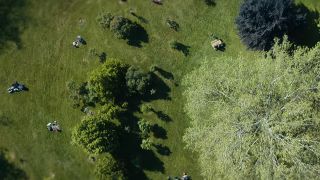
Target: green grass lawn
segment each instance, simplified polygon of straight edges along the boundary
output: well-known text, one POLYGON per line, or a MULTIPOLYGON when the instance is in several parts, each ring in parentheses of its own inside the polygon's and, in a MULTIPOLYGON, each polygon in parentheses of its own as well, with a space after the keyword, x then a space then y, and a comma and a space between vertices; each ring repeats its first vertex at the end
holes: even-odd
MULTIPOLYGON (((145 173, 149 179, 164 179, 169 175, 179 175, 186 170, 195 180, 202 179, 196 161, 197 155, 185 150, 182 136, 189 122, 183 110, 184 100, 182 94, 183 89, 180 85, 181 78, 206 58, 243 55, 250 58, 254 53, 246 50, 237 35, 234 23, 241 1, 237 0, 217 0, 216 6, 209 7, 199 0, 185 0, 165 1, 161 7, 148 1, 140 0, 130 0, 122 5, 116 0, 112 1, 92 0, 62 0, 46 1, 26 0, 25 11, 26 17, 24 30, 20 35, 22 47, 18 48, 12 44, 5 50, 0 53, 0 122, 6 120, 7 124, 0 123, 0 147, 7 149, 8 159, 25 171, 30 179, 94 179, 93 169, 94 165, 88 160, 88 156, 79 148, 71 144, 71 130, 80 120, 84 114, 78 109, 73 109, 66 90, 66 82, 72 79, 79 82, 86 80, 88 73, 99 65, 98 59, 89 56, 89 50, 93 48, 107 53, 107 57, 117 58, 127 63, 141 67, 147 71, 151 65, 155 64, 174 75, 174 81, 159 75, 170 88, 170 94, 171 100, 156 100, 149 103, 157 111, 161 111, 169 116, 172 121, 168 122, 162 121, 153 114, 147 115, 146 118, 164 128, 167 133, 167 139, 155 138, 155 142, 168 146, 172 153, 168 156, 161 155, 155 152, 160 168, 146 168, 145 173), (142 47, 129 46, 124 40, 118 40, 108 31, 103 31, 97 24, 95 20, 99 12, 106 10, 118 15, 122 15, 140 23, 147 30, 149 43, 142 43, 142 47), (227 43, 226 52, 216 52, 211 48, 209 35, 213 33, 227 43), (5 90, 16 80, 26 84, 31 91, 10 95, 5 90), (169 40, 176 40, 190 47, 190 56, 185 56, 180 52, 172 50, 169 45, 169 40), (45 127, 46 123, 57 119, 63 129, 63 133, 49 133, 45 127), (79 33, 85 38, 88 44, 78 49, 72 48, 71 43, 79 33), (176 20, 181 28, 179 32, 172 31, 165 23, 167 17, 176 20), (135 10, 136 14, 146 19, 147 23, 140 22, 137 18, 129 14, 129 8, 135 10)), ((320 8, 320 2, 316 0, 303 0, 307 6, 320 8)))

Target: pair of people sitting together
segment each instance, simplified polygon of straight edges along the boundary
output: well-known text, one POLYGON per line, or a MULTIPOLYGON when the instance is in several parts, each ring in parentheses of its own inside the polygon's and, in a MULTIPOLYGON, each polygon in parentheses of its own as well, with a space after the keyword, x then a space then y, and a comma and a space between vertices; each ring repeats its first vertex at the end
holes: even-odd
POLYGON ((85 45, 86 43, 86 42, 79 34, 74 42, 73 40, 72 46, 73 44, 73 47, 78 48, 79 48, 81 44, 85 45))

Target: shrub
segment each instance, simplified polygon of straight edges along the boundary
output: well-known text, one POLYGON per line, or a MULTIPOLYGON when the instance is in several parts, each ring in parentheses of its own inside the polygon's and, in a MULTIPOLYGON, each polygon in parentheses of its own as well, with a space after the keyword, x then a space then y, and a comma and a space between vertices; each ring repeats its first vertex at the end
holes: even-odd
POLYGON ((149 134, 151 131, 152 126, 151 125, 147 120, 143 119, 142 119, 138 121, 138 125, 141 132, 141 136, 144 138, 150 137, 149 136, 149 134))
POLYGON ((168 19, 166 21, 167 24, 170 28, 176 30, 174 31, 178 31, 179 27, 179 24, 175 21, 168 19))
POLYGON ((87 84, 88 83, 81 83, 80 85, 75 82, 76 81, 71 80, 67 82, 66 87, 67 85, 67 90, 69 94, 69 98, 71 99, 73 103, 73 107, 77 108, 78 107, 82 107, 91 105, 94 103, 94 99, 91 99, 89 95, 87 84))
POLYGON ((143 139, 141 144, 140 147, 145 150, 151 150, 151 149, 153 145, 153 143, 151 139, 149 138, 145 139, 143 139))
POLYGON ((114 17, 110 12, 102 12, 104 13, 100 13, 96 19, 97 19, 97 21, 104 30, 105 28, 105 30, 110 28, 111 21, 115 18, 114 17))
POLYGON ((127 70, 126 75, 126 84, 128 88, 129 93, 132 95, 137 94, 144 95, 147 91, 147 90, 150 85, 151 78, 150 74, 145 73, 140 69, 135 68, 135 67, 132 66, 127 70))
POLYGON ((123 163, 118 162, 110 153, 106 153, 108 154, 105 154, 97 160, 96 164, 95 171, 94 171, 97 178, 101 180, 123 180, 127 179, 124 174, 124 168, 122 164, 123 163))
POLYGON ((142 104, 140 108, 140 111, 143 113, 148 113, 152 111, 153 110, 151 106, 148 104, 142 104))
POLYGON ((135 23, 134 23, 128 19, 121 16, 115 16, 112 20, 110 24, 110 30, 114 33, 117 38, 122 39, 129 39, 134 33, 138 28, 137 24, 135 23))
POLYGON ((289 31, 301 24, 305 21, 305 15, 298 12, 292 0, 246 0, 241 6, 239 15, 236 20, 236 22, 240 37, 245 45, 246 44, 249 48, 257 50, 266 50, 270 49, 273 44, 273 39, 277 37, 281 38, 285 34, 289 33, 289 31))

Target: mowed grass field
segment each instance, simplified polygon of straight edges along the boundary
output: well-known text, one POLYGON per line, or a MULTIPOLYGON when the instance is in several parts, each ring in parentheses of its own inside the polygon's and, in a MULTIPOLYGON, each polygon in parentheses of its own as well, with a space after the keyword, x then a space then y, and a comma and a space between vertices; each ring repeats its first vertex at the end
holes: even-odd
MULTIPOLYGON (((173 80, 160 76, 170 89, 169 93, 171 100, 156 100, 149 103, 156 111, 161 111, 169 116, 172 121, 168 122, 161 121, 155 114, 144 117, 166 129, 167 138, 153 140, 168 147, 172 153, 167 157, 154 152, 159 161, 158 166, 146 168, 144 172, 149 179, 164 179, 169 175, 180 175, 185 171, 196 180, 203 179, 196 161, 198 156, 184 149, 182 139, 183 133, 189 122, 183 110, 184 100, 182 94, 184 88, 179 85, 183 76, 197 66, 206 58, 242 55, 249 58, 257 53, 248 51, 241 43, 234 24, 235 18, 239 10, 240 0, 217 0, 215 6, 208 7, 200 0, 166 0, 162 6, 155 5, 149 1, 141 0, 129 0, 125 3, 121 3, 117 0, 49 0, 45 1, 33 0, 25 0, 25 4, 22 8, 25 12, 25 27, 20 35, 22 48, 17 48, 12 44, 0 53, 0 148, 6 148, 8 159, 25 171, 30 179, 95 179, 93 172, 94 164, 88 160, 88 156, 79 148, 71 144, 71 131, 84 114, 78 109, 73 109, 66 88, 66 82, 72 79, 78 82, 85 81, 89 72, 99 66, 98 58, 89 57, 89 50, 94 48, 101 52, 107 52, 107 58, 112 57, 142 68, 148 72, 151 65, 156 65, 173 74, 173 80), (141 43, 142 47, 129 46, 124 40, 116 39, 113 34, 100 28, 95 20, 98 13, 104 10, 127 17, 143 26, 148 34, 148 43, 141 43), (224 40, 227 44, 225 52, 216 52, 211 48, 209 35, 213 33, 224 40), (14 94, 9 94, 5 91, 15 80, 27 85, 30 91, 14 94), (190 47, 190 55, 184 56, 181 52, 172 50, 169 45, 170 40, 176 40, 190 47), (51 133, 46 130, 46 123, 57 120, 63 129, 63 133, 51 133), (70 45, 77 35, 83 36, 88 43, 76 50, 70 45), (177 33, 166 26, 166 18, 176 20, 181 28, 177 33), (137 15, 145 18, 148 22, 142 22, 128 12, 131 7, 137 15)), ((302 0, 307 7, 320 9, 320 2, 316 0, 302 0)))

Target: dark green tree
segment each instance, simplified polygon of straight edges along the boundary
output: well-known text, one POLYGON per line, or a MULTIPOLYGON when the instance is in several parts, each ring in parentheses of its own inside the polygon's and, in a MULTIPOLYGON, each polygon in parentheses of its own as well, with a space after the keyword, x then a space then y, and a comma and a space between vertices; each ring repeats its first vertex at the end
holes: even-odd
POLYGON ((114 17, 110 12, 103 12, 99 14, 96 19, 99 24, 102 28, 106 30, 110 28, 111 21, 115 18, 114 17))
POLYGON ((134 33, 137 28, 137 25, 130 20, 121 16, 115 16, 111 22, 110 25, 110 30, 114 33, 117 38, 122 39, 129 39, 132 34, 134 33))
POLYGON ((106 152, 112 152, 118 147, 119 143, 119 135, 117 125, 114 123, 119 122, 118 115, 121 110, 118 106, 115 106, 111 104, 107 104, 102 107, 96 114, 89 116, 84 116, 79 125, 76 126, 72 133, 72 142, 78 145, 83 148, 87 152, 90 154, 98 154, 106 152))
POLYGON ((95 169, 95 173, 98 179, 103 180, 123 180, 127 179, 123 171, 124 168, 122 164, 115 159, 110 153, 108 153, 103 155, 97 160, 95 169))
POLYGON ((131 66, 128 70, 126 74, 126 84, 128 88, 129 93, 133 95, 134 94, 138 94, 143 95, 147 92, 148 88, 150 85, 151 78, 150 74, 145 73, 140 69, 134 68, 136 67, 131 66))
POLYGON ((91 96, 93 96, 97 98, 101 103, 105 103, 109 101, 115 101, 122 98, 127 94, 126 81, 125 77, 127 72, 128 66, 127 64, 124 64, 119 61, 111 59, 103 64, 98 68, 91 73, 88 82, 88 88, 90 92, 91 96))
POLYGON ((281 38, 285 34, 289 33, 289 31, 294 29, 298 26, 305 22, 305 14, 300 13, 292 0, 245 0, 241 6, 239 15, 236 20, 236 24, 239 32, 240 37, 245 45, 247 45, 248 48, 256 50, 266 50, 270 49, 273 43, 273 39, 276 37, 281 38))

